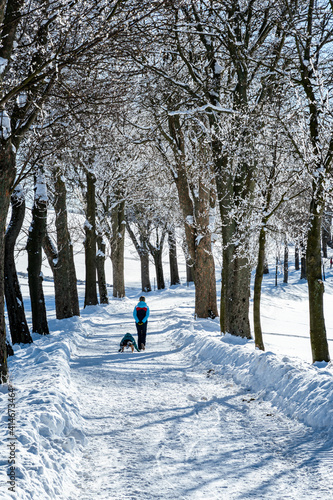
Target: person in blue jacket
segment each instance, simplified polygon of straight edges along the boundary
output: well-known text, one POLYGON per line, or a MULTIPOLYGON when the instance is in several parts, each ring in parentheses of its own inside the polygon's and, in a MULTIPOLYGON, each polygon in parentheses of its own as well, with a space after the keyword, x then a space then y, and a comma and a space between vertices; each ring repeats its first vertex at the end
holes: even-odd
POLYGON ((145 301, 146 300, 144 296, 139 297, 139 303, 135 307, 133 312, 133 316, 135 320, 138 336, 138 346, 140 350, 145 350, 146 339, 147 327, 147 321, 150 313, 149 308, 145 301))

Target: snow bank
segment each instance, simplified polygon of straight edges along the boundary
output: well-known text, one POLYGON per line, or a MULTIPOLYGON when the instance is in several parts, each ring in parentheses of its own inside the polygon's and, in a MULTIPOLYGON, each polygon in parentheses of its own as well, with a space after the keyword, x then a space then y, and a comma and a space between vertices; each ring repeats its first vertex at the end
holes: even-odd
POLYGON ((82 432, 82 418, 79 412, 76 389, 71 382, 69 361, 75 357, 76 346, 81 342, 84 335, 83 327, 79 318, 58 321, 54 319, 50 324, 52 335, 46 336, 34 335, 34 343, 29 346, 14 346, 15 356, 9 358, 11 379, 8 386, 2 386, 0 390, 1 411, 3 424, 1 428, 1 484, 2 498, 34 499, 39 498, 65 498, 73 489, 74 470, 80 458, 85 438, 82 432), (9 394, 13 394, 12 387, 15 395, 13 436, 7 427, 9 394), (15 494, 7 490, 10 485, 8 475, 10 471, 8 462, 10 449, 14 458, 15 494), (11 449, 8 443, 12 443, 11 449))
POLYGON ((333 369, 331 364, 324 363, 322 367, 308 364, 299 359, 278 355, 271 352, 262 352, 254 349, 254 342, 228 335, 222 337, 217 333, 211 332, 213 322, 204 321, 192 322, 189 329, 182 328, 172 331, 172 337, 178 344, 182 343, 185 347, 198 361, 203 362, 210 368, 214 365, 214 370, 232 378, 235 382, 252 391, 259 392, 262 398, 270 401, 287 415, 307 425, 317 429, 323 429, 333 433, 333 369), (203 325, 207 325, 205 329, 201 329, 203 325))

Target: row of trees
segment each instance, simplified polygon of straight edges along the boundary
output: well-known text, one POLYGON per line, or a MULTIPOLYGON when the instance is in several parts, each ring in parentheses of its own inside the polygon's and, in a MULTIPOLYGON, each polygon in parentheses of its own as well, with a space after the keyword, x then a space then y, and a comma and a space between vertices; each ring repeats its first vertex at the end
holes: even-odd
POLYGON ((249 337, 249 289, 251 265, 251 236, 255 228, 259 233, 259 252, 254 299, 255 340, 258 347, 263 348, 260 320, 260 294, 266 234, 275 218, 283 219, 283 212, 308 215, 306 228, 307 272, 309 290, 311 346, 314 360, 329 360, 323 309, 323 283, 321 273, 321 230, 323 213, 330 196, 332 157, 332 110, 330 104, 331 83, 332 5, 313 1, 295 2, 283 1, 277 2, 178 2, 172 2, 161 14, 150 19, 141 39, 152 51, 129 52, 145 76, 141 83, 145 88, 139 98, 155 126, 150 129, 152 142, 160 141, 157 147, 167 157, 167 143, 184 220, 189 254, 193 265, 196 288, 196 313, 203 318, 216 309, 213 281, 214 269, 208 257, 211 238, 208 214, 217 199, 220 210, 223 246, 221 305, 221 331, 249 337))
POLYGON ((4 0, 0 6, 1 39, 0 56, 1 94, 0 99, 0 238, 0 380, 5 380, 7 376, 7 357, 4 306, 5 275, 4 270, 5 243, 4 239, 11 194, 22 177, 49 155, 52 149, 56 157, 56 149, 63 146, 67 139, 65 133, 57 144, 50 144, 43 150, 43 138, 47 137, 47 129, 54 129, 49 134, 54 139, 57 135, 57 129, 64 133, 67 124, 71 130, 71 119, 75 116, 85 131, 87 123, 83 123, 87 116, 80 115, 84 98, 87 113, 89 105, 102 103, 116 87, 108 91, 104 84, 108 76, 106 70, 120 49, 131 43, 131 28, 156 8, 155 3, 117 0, 107 2, 100 0, 93 2, 60 0, 52 2, 48 0, 4 0), (93 90, 94 82, 106 92, 97 96, 93 90), (17 171, 17 159, 22 168, 17 171), (84 93, 89 85, 89 95, 84 93))
MULTIPOLYGON (((101 301, 107 300, 103 275, 104 241, 110 242, 115 297, 125 295, 123 273, 124 233, 126 226, 140 257, 143 289, 150 290, 147 275, 147 251, 153 255, 157 270, 160 266, 161 248, 167 235, 172 243, 175 228, 182 224, 188 268, 192 271, 196 291, 195 314, 202 318, 218 316, 212 241, 218 232, 222 239, 221 331, 250 338, 249 307, 251 268, 256 265, 254 300, 254 333, 257 347, 264 348, 260 322, 260 297, 267 233, 272 232, 288 233, 305 247, 309 290, 311 343, 314 361, 329 360, 323 309, 323 285, 321 273, 321 233, 324 210, 329 210, 333 146, 330 96, 332 89, 332 4, 313 0, 171 1, 152 2, 116 1, 77 2, 73 5, 62 0, 53 3, 16 1, 3 3, 0 63, 2 81, 0 218, 4 235, 10 197, 13 193, 12 218, 15 211, 15 189, 28 175, 35 175, 36 193, 28 245, 31 255, 40 255, 43 244, 57 283, 56 297, 63 297, 63 318, 78 313, 75 275, 66 210, 66 190, 71 192, 71 202, 85 211, 86 287, 85 306, 98 301, 94 286, 98 268, 101 301), (43 175, 47 180, 49 195, 55 209, 57 245, 46 237, 46 199, 41 188, 43 175)), ((4 315, 5 239, 0 240, 0 355, 0 370, 3 377, 7 374, 4 315)), ((40 276, 30 290, 42 292, 40 276)), ((41 264, 30 262, 35 273, 41 264)))

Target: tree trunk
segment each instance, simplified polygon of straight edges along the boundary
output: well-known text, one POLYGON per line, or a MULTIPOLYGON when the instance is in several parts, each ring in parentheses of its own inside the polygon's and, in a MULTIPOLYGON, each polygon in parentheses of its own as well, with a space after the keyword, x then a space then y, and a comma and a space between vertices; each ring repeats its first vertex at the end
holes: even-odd
POLYGON ((111 210, 111 223, 112 227, 111 242, 111 256, 113 276, 113 297, 125 297, 125 288, 124 265, 125 234, 125 229, 126 225, 125 220, 125 201, 119 201, 111 210))
MULTIPOLYGON (((249 315, 250 287, 251 270, 247 257, 237 255, 237 247, 233 242, 237 229, 235 221, 230 218, 230 211, 232 206, 234 193, 233 181, 228 171, 228 163, 226 157, 222 156, 216 159, 216 181, 218 194, 220 201, 220 211, 222 223, 222 239, 223 243, 222 274, 221 297, 221 312, 220 323, 222 332, 231 334, 247 338, 251 338, 249 315)), ((217 150, 215 154, 219 151, 219 146, 216 146, 217 150)), ((219 141, 214 141, 213 146, 215 149, 215 143, 219 141)))
POLYGON ((265 254, 264 261, 264 267, 263 274, 269 274, 269 268, 267 258, 265 254))
POLYGON ((182 247, 185 259, 186 267, 186 280, 187 284, 194 282, 193 269, 193 265, 191 259, 190 259, 186 241, 186 239, 184 238, 182 247))
POLYGON ((231 242, 236 230, 235 225, 233 221, 228 221, 229 216, 223 213, 221 218, 225 221, 222 228, 223 250, 222 282, 221 299, 221 331, 230 334, 247 338, 251 338, 249 315, 250 285, 251 272, 248 259, 237 255, 237 246, 231 242))
POLYGON ((186 279, 187 283, 191 283, 194 282, 193 269, 193 267, 188 259, 186 261, 186 279))
POLYGON ((191 216, 188 212, 190 205, 184 201, 188 195, 188 188, 187 183, 180 183, 181 177, 179 176, 176 183, 178 190, 179 198, 185 221, 185 227, 186 243, 188 251, 187 266, 187 281, 190 282, 192 277, 195 285, 195 313, 197 317, 202 318, 216 317, 218 314, 216 296, 215 266, 212 252, 211 233, 209 228, 210 198, 210 191, 199 183, 199 197, 195 202, 195 206, 191 208, 191 216), (186 190, 187 194, 182 191, 186 190))
POLYGON ((156 276, 157 285, 157 289, 164 289, 165 285, 162 260, 163 252, 163 247, 166 234, 166 230, 164 227, 162 230, 162 235, 159 234, 158 228, 156 228, 156 241, 155 245, 151 243, 150 238, 147 241, 147 245, 154 260, 156 276))
POLYGON ((184 217, 186 243, 188 251, 188 263, 193 268, 193 272, 195 287, 195 314, 199 317, 205 318, 209 317, 218 316, 216 300, 215 269, 212 253, 209 214, 210 216, 211 186, 204 186, 201 179, 199 182, 199 195, 194 202, 193 195, 187 174, 187 169, 185 163, 185 145, 180 123, 179 116, 174 115, 169 117, 169 128, 170 134, 174 139, 177 146, 175 150, 175 157, 177 174, 174 178, 177 190, 180 206, 184 217), (208 251, 208 256, 203 254, 208 251))
POLYGON ((230 258, 230 252, 223 251, 223 262, 222 285, 223 298, 222 302, 224 307, 224 328, 222 331, 230 333, 230 334, 247 338, 251 338, 249 318, 250 283, 251 273, 249 264, 247 258, 235 256, 230 258))
POLYGON ((329 362, 330 360, 325 324, 323 302, 324 284, 322 280, 321 265, 321 233, 322 211, 321 207, 313 198, 310 207, 310 211, 311 219, 308 233, 306 257, 307 267, 307 276, 309 295, 310 327, 310 334, 313 362, 320 362, 322 361, 329 362))
POLYGON ((87 181, 87 219, 84 226, 86 236, 85 239, 85 270, 86 278, 84 307, 91 305, 97 305, 98 303, 96 281, 96 237, 95 194, 95 187, 96 177, 91 171, 87 171, 86 175, 87 181))
POLYGON ((150 292, 151 290, 150 276, 149 267, 149 254, 148 249, 144 250, 139 254, 140 258, 141 274, 141 279, 142 291, 145 292, 150 292))
POLYGON ((299 249, 298 242, 296 242, 295 247, 295 270, 299 270, 300 268, 299 253, 299 249))
POLYGON ((141 286, 143 292, 150 292, 151 288, 149 268, 149 258, 148 239, 144 235, 140 235, 140 244, 138 241, 134 233, 131 228, 130 224, 126 220, 126 227, 132 241, 137 251, 140 258, 141 276, 141 286))
MULTIPOLYGON (((218 200, 220 200, 220 211, 222 226, 223 258, 221 298, 221 331, 247 338, 251 338, 249 315, 251 269, 246 248, 240 249, 236 243, 241 235, 244 241, 249 238, 243 231, 240 224, 230 217, 231 209, 241 207, 243 200, 253 197, 255 172, 255 161, 251 165, 241 158, 237 159, 235 176, 230 172, 229 157, 223 152, 224 147, 219 137, 221 124, 217 115, 212 113, 209 117, 213 139, 211 140, 218 200)), ((233 107, 239 111, 239 118, 243 113, 248 114, 248 71, 247 64, 242 63, 235 48, 234 42, 230 40, 228 46, 232 62, 236 70, 235 75, 237 79, 233 94, 233 107)), ((248 132, 244 130, 244 133, 234 138, 235 144, 239 143, 248 145, 252 140, 248 132)), ((236 113, 235 117, 234 130, 238 128, 238 118, 236 113)), ((221 75, 216 75, 215 79, 221 84, 221 75)), ((235 27, 238 28, 236 20, 235 27)))
POLYGON ((323 258, 327 258, 328 257, 327 250, 328 234, 326 232, 324 228, 323 227, 322 236, 322 246, 323 258))
POLYGON ((80 312, 77 286, 77 282, 73 251, 70 234, 68 229, 67 198, 66 185, 60 172, 58 171, 55 177, 55 193, 56 193, 54 205, 56 218, 55 222, 57 235, 57 256, 56 267, 61 271, 56 275, 59 282, 61 292, 56 299, 56 311, 57 319, 61 319, 76 316, 80 316, 80 312))
POLYGON ((12 343, 32 343, 32 340, 26 319, 23 300, 16 270, 14 255, 14 250, 17 238, 22 227, 25 214, 25 201, 22 189, 16 189, 11 197, 12 213, 10 222, 5 235, 5 293, 8 317, 9 321, 12 343))
POLYGON ((32 222, 30 228, 27 242, 28 262, 28 275, 32 317, 32 331, 42 335, 49 334, 43 290, 43 278, 41 270, 42 266, 42 247, 44 238, 46 233, 47 215, 47 201, 45 181, 41 172, 38 172, 35 178, 35 195, 34 204, 32 210, 32 222))
POLYGON ((180 283, 177 256, 177 248, 175 234, 174 229, 170 229, 168 232, 169 257, 170 273, 170 286, 181 284, 180 283))
POLYGON ((75 267, 74 263, 73 250, 68 229, 68 225, 66 195, 66 189, 65 184, 59 172, 55 172, 55 198, 54 205, 56 218, 55 221, 57 236, 57 249, 47 232, 43 242, 43 249, 48 259, 49 265, 52 271, 54 280, 56 319, 62 319, 80 315, 75 267))
POLYGON ((14 351, 12 345, 7 341, 6 341, 7 357, 12 356, 14 355, 14 351))
POLYGON ((306 267, 306 249, 303 241, 300 242, 301 256, 301 272, 300 279, 307 279, 306 267))
POLYGON ((48 260, 49 266, 52 272, 53 276, 55 296, 56 316, 57 319, 62 319, 67 316, 59 317, 59 311, 61 312, 63 311, 62 304, 62 295, 63 291, 61 275, 61 269, 58 265, 58 253, 56 248, 52 240, 47 231, 43 240, 43 249, 46 256, 48 260))
POLYGON ((326 212, 323 218, 322 231, 322 246, 323 258, 328 258, 327 250, 328 244, 331 239, 331 216, 328 214, 326 212))
POLYGON ((6 140, 0 137, 0 384, 7 382, 8 372, 7 359, 6 336, 5 318, 4 281, 4 266, 5 244, 5 232, 10 201, 11 191, 15 179, 16 171, 16 156, 12 147, 11 139, 6 140))
POLYGON ((108 293, 106 284, 105 271, 105 254, 106 246, 101 235, 97 235, 97 244, 98 250, 96 258, 96 263, 98 282, 99 292, 100 304, 108 304, 109 302, 108 297, 108 293))
MULTIPOLYGON (((304 24, 305 29, 304 36, 305 43, 302 48, 303 54, 299 53, 300 71, 300 81, 307 99, 309 115, 308 126, 313 155, 312 166, 313 170, 312 191, 309 214, 310 216, 308 232, 306 255, 306 271, 308 284, 310 321, 310 334, 313 362, 330 361, 324 315, 323 299, 324 287, 322 279, 321 254, 321 232, 324 209, 324 186, 331 167, 324 159, 322 147, 323 143, 322 130, 319 120, 321 113, 321 107, 317 99, 317 85, 314 81, 310 65, 306 65, 303 61, 310 60, 310 55, 313 43, 312 37, 316 24, 314 13, 314 1, 310 0, 307 7, 307 18, 304 24)), ((329 146, 330 154, 332 151, 332 137, 329 146)), ((320 52, 318 48, 318 59, 320 52)))
POLYGON ((265 255, 266 229, 263 225, 260 231, 259 239, 259 243, 258 260, 256 269, 254 285, 253 306, 254 331, 255 343, 256 347, 263 351, 265 350, 264 345, 261 326, 261 316, 260 312, 261 294, 261 289, 263 276, 265 255))
POLYGON ((285 240, 284 247, 284 277, 283 281, 284 283, 288 283, 288 256, 289 258, 288 245, 287 240, 285 240))
POLYGON ((196 292, 195 297, 195 312, 198 318, 214 318, 218 316, 216 297, 215 265, 211 249, 211 235, 209 234, 201 239, 196 249, 196 262, 194 271, 196 292))
POLYGON ((196 236, 195 249, 195 257, 194 276, 196 292, 195 297, 195 309, 196 315, 200 318, 214 318, 218 316, 216 293, 215 264, 212 249, 212 238, 210 226, 211 204, 211 191, 199 180, 199 189, 198 198, 195 199, 196 236))
POLYGON ((278 284, 278 269, 279 259, 277 255, 276 257, 275 273, 275 284, 276 288, 278 284))
POLYGON ((161 249, 155 249, 151 252, 154 260, 155 268, 156 275, 157 287, 158 290, 163 289, 165 289, 165 285, 163 269, 162 260, 162 252, 163 248, 159 248, 161 249))

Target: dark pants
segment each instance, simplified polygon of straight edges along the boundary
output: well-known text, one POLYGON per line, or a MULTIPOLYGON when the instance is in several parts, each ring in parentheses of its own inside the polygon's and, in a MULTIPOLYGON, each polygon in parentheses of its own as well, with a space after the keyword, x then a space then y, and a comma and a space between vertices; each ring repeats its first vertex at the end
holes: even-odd
POLYGON ((146 322, 141 325, 140 326, 137 322, 136 325, 138 337, 138 348, 141 349, 141 345, 142 343, 145 347, 146 342, 147 324, 147 322, 146 322))

